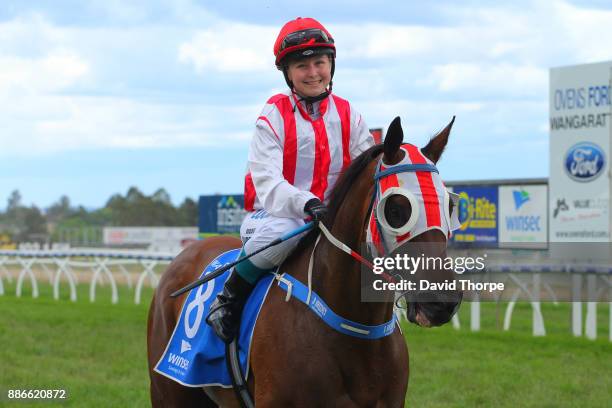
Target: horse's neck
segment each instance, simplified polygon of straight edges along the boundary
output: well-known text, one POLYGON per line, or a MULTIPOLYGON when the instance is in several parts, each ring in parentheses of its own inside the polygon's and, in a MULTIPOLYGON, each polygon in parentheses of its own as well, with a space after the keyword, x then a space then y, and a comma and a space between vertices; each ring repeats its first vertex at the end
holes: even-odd
MULTIPOLYGON (((333 245, 322 235, 315 250, 314 262, 312 275, 312 287, 335 312, 345 318, 367 325, 376 325, 388 322, 391 318, 393 313, 393 294, 389 295, 388 302, 361 302, 361 264, 333 245)), ((374 160, 351 186, 351 190, 344 198, 340 206, 336 211, 332 233, 337 239, 363 255, 363 248, 365 241, 365 222, 368 200, 373 191, 373 178, 376 164, 374 160)), ((292 274, 303 282, 307 282, 309 260, 314 248, 314 242, 290 258, 286 265, 286 271, 292 274)))
MULTIPOLYGON (((337 314, 345 318, 367 325, 376 325, 384 323, 390 320, 393 312, 393 299, 383 303, 361 302, 361 264, 330 243, 330 242, 322 235, 316 249, 313 268, 313 288, 337 314)), ((359 230, 364 226, 354 225, 357 223, 351 223, 349 229, 342 232, 332 230, 334 236, 357 252, 362 252, 361 243, 363 242, 361 238, 364 232, 359 230)), ((309 257, 312 250, 306 251, 309 257)))

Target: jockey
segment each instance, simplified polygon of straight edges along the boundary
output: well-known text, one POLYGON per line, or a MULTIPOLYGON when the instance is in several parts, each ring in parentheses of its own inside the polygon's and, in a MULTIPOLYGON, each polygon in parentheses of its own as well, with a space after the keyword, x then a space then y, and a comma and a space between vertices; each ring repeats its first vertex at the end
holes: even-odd
MULTIPOLYGON (((324 26, 312 18, 298 18, 283 25, 274 45, 275 64, 283 74, 289 89, 286 93, 275 95, 268 100, 256 122, 255 132, 250 146, 244 194, 245 208, 249 212, 242 223, 240 235, 243 242, 242 256, 253 252, 286 233, 302 226, 308 217, 317 223, 326 215, 328 197, 338 177, 354 158, 373 145, 374 141, 365 122, 346 100, 332 94, 332 79, 334 74, 336 50, 332 36, 324 26)), ((238 264, 226 282, 223 290, 214 301, 206 320, 223 341, 231 342, 236 335, 243 306, 259 277, 281 263, 297 245, 298 236, 268 249, 238 264)))

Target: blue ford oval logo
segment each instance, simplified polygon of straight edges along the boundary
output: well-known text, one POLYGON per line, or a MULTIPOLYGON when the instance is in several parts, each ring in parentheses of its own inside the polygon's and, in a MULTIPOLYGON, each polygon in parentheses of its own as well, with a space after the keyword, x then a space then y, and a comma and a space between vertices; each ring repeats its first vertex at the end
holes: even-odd
POLYGON ((576 181, 583 182, 587 182, 596 178, 602 173, 605 166, 605 156, 603 150, 596 144, 588 142, 581 142, 570 147, 567 152, 565 159, 565 170, 569 177, 576 181))

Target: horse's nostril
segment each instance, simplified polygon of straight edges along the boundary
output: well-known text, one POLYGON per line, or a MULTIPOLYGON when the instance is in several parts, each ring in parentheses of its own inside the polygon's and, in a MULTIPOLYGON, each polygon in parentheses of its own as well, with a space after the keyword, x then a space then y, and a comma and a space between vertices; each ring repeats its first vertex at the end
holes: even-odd
POLYGON ((415 323, 416 323, 416 316, 418 312, 417 308, 417 304, 410 302, 412 303, 408 303, 407 312, 407 317, 410 322, 415 323))

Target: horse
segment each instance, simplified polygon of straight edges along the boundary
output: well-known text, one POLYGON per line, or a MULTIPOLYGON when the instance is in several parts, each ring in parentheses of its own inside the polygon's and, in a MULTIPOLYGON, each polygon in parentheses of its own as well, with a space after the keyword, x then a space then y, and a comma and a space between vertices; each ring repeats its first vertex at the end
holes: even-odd
MULTIPOLYGON (((369 406, 403 407, 408 387, 409 365, 408 349, 404 336, 396 327, 390 335, 374 340, 352 337, 334 330, 328 326, 303 303, 293 298, 287 301, 286 292, 277 285, 272 285, 260 312, 253 336, 247 385, 257 407, 302 407, 329 406, 346 407, 369 406)), ((218 387, 194 388, 185 387, 153 371, 171 336, 187 294, 172 299, 169 294, 197 279, 202 270, 219 254, 241 246, 241 240, 231 237, 221 236, 194 243, 175 258, 162 276, 154 294, 149 311, 147 339, 151 402, 153 407, 239 407, 240 403, 231 389, 218 387)), ((308 282, 308 265, 312 258, 312 288, 338 315, 365 325, 379 325, 394 318, 394 294, 385 294, 387 302, 361 302, 360 263, 322 237, 317 241, 318 231, 314 230, 305 236, 280 268, 302 282, 308 282)), ((333 236, 352 249, 367 247, 367 231, 372 209, 372 196, 377 185, 374 177, 380 161, 386 165, 393 165, 401 161, 405 153, 400 147, 403 141, 403 132, 398 117, 391 123, 383 144, 374 146, 357 157, 339 178, 330 196, 328 216, 324 223, 333 236)), ((440 325, 449 321, 461 302, 462 292, 453 291, 443 297, 420 302, 418 296, 407 302, 407 316, 410 322, 427 327, 440 325)), ((384 210, 388 223, 402 226, 410 216, 410 201, 398 194, 386 200, 384 210)), ((435 164, 446 147, 454 119, 419 151, 435 164)), ((441 230, 430 229, 412 238, 410 242, 431 242, 443 245, 444 251, 430 255, 445 256, 447 237, 441 230)), ((436 280, 453 279, 453 271, 437 271, 436 280)))

